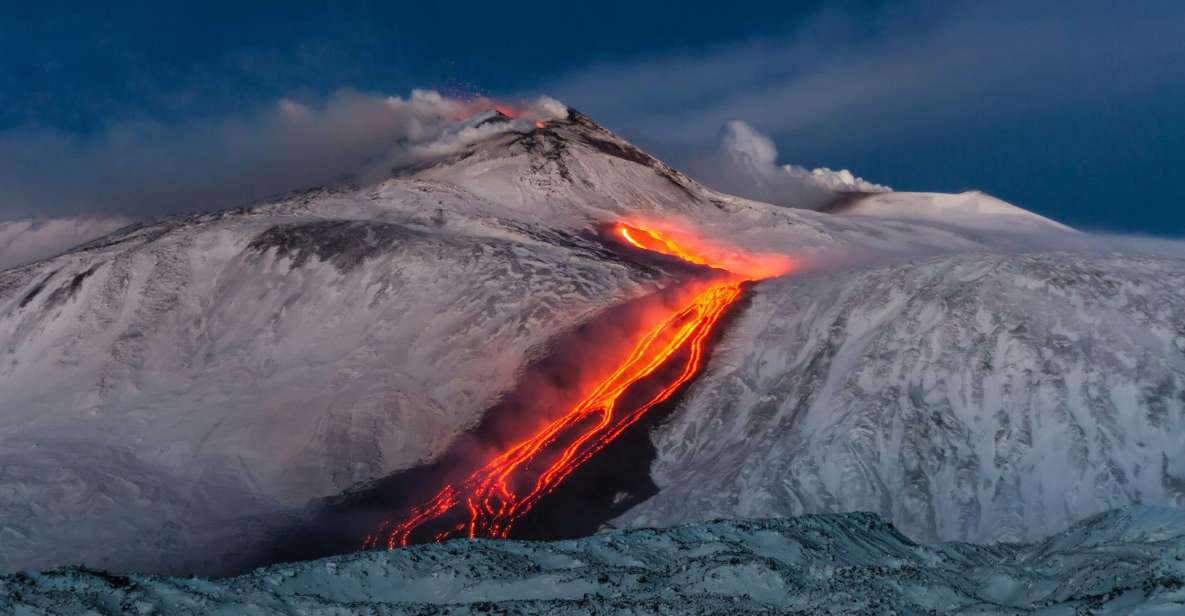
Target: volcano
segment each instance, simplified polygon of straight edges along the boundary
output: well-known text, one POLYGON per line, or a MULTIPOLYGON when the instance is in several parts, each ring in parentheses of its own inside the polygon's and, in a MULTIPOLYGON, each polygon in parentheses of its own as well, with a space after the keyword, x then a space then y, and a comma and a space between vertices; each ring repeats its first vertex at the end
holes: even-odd
MULTIPOLYGON (((719 343, 693 365, 667 418, 647 429, 657 455, 649 472, 657 491, 606 522, 615 526, 662 526, 711 518, 770 517, 859 509, 879 512, 913 537, 929 539, 1034 539, 1104 509, 1135 503, 1185 505, 1185 263, 1176 257, 1083 248, 1074 231, 996 200, 910 193, 839 195, 830 211, 796 210, 721 194, 680 173, 570 108, 543 120, 490 112, 466 119, 450 147, 371 183, 317 188, 228 211, 180 216, 123 228, 60 255, 0 273, 0 570, 75 564, 141 573, 218 575, 246 571, 315 503, 439 461, 512 394, 541 357, 564 363, 547 384, 556 412, 580 406, 573 383, 596 383, 620 356, 580 367, 559 341, 630 302, 774 256, 794 262, 793 275, 746 275, 747 304, 712 331, 719 343), (610 239, 604 230, 620 223, 648 234, 610 239)), ((468 474, 518 441, 509 437, 476 451, 468 474)), ((617 332, 621 355, 648 330, 617 332)), ((428 487, 429 498, 468 475, 428 487)))

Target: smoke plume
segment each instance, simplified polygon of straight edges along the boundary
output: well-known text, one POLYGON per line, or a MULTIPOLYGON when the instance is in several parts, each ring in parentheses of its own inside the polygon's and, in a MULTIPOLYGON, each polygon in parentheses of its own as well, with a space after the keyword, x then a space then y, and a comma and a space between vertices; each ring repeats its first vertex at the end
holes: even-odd
POLYGON ((445 97, 434 91, 414 90, 409 97, 375 95, 346 90, 313 104, 285 98, 266 108, 236 117, 168 124, 148 120, 111 125, 94 135, 82 136, 46 128, 26 128, 0 134, 0 211, 0 220, 88 215, 143 218, 185 211, 208 210, 237 205, 292 190, 347 181, 365 181, 382 176, 395 166, 446 154, 493 132, 515 129, 519 124, 557 116, 567 108, 552 99, 540 98, 517 111, 515 123, 478 126, 465 122, 473 113, 492 108, 495 102, 482 98, 463 100, 445 97))
POLYGON ((808 169, 790 164, 778 164, 778 150, 772 139, 742 121, 734 120, 725 123, 720 132, 716 147, 690 159, 685 165, 689 173, 713 187, 732 194, 785 206, 813 209, 820 207, 835 199, 838 193, 889 191, 888 187, 869 182, 855 176, 848 170, 833 171, 827 168, 808 169))

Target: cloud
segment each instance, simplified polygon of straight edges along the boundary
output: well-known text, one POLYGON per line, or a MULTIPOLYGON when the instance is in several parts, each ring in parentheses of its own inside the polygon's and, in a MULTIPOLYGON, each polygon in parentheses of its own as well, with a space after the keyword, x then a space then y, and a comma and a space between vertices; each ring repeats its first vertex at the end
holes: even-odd
POLYGON ((888 187, 869 182, 855 176, 848 170, 833 171, 827 168, 808 169, 790 164, 778 165, 778 150, 772 139, 742 121, 734 120, 725 123, 720 131, 716 146, 697 155, 684 158, 684 167, 688 172, 714 188, 740 196, 791 207, 815 209, 833 201, 839 193, 889 191, 888 187))
POLYGON ((1154 1, 1131 5, 1100 1, 1029 3, 925 2, 892 3, 880 11, 825 9, 786 35, 751 39, 698 52, 651 56, 581 68, 535 86, 566 101, 678 163, 696 147, 702 147, 725 122, 739 118, 795 146, 795 152, 842 152, 916 142, 960 126, 1008 126, 1016 117, 1057 111, 1067 105, 1106 107, 1162 92, 1167 84, 1182 84, 1179 68, 1185 60, 1185 3, 1154 1))
POLYGON ((493 132, 512 129, 540 117, 553 117, 563 105, 546 97, 527 104, 517 123, 474 125, 465 118, 494 105, 489 99, 460 100, 417 89, 408 98, 360 93, 346 90, 312 103, 283 99, 264 109, 234 117, 165 124, 146 120, 112 125, 92 136, 81 136, 45 128, 28 128, 0 134, 0 220, 87 215, 154 216, 182 211, 207 210, 238 205, 279 193, 343 181, 367 181, 384 175, 394 166, 445 154, 493 132))

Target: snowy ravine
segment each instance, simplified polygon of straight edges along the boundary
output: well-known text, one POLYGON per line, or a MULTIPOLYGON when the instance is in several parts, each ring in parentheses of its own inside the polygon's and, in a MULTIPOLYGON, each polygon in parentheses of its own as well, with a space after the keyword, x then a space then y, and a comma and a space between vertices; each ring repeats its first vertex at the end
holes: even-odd
POLYGON ((728 333, 682 407, 654 436, 660 454, 652 473, 662 492, 625 514, 622 524, 648 526, 735 516, 746 517, 871 509, 887 517, 909 536, 923 540, 1029 540, 1055 532, 1089 514, 1134 503, 1185 506, 1185 261, 1173 258, 1045 252, 1033 254, 972 254, 921 259, 844 271, 842 282, 831 275, 811 274, 763 282, 755 287, 753 302, 728 333))
POLYGON ((908 615, 917 614, 1175 614, 1185 612, 1185 510, 1138 508, 1103 513, 1039 543, 916 545, 875 514, 856 513, 763 520, 725 521, 669 528, 616 531, 584 539, 549 543, 458 540, 388 552, 370 552, 261 569, 245 576, 221 580, 115 575, 78 568, 0 577, 0 611, 23 616, 94 613, 201 615, 475 614, 480 613, 564 614, 729 614, 748 613, 908 615))

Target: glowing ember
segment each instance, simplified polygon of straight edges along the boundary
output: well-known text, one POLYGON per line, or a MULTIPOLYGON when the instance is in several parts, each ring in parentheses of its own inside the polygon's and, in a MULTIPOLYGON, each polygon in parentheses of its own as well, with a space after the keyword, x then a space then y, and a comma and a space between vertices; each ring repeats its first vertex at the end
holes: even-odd
MULTIPOLYGON (((529 437, 512 446, 460 482, 444 486, 432 500, 412 509, 406 518, 396 523, 385 522, 364 542, 364 549, 385 545, 389 550, 409 544, 413 533, 439 541, 456 537, 507 538, 516 522, 582 464, 591 458, 656 406, 669 399, 701 369, 705 341, 730 306, 741 296, 741 284, 758 276, 737 273, 708 287, 643 335, 635 343, 627 358, 608 376, 592 387, 582 400, 529 437), (661 378, 656 391, 648 395, 642 404, 630 407, 623 404, 623 398, 636 384, 651 377, 661 378)), ((666 254, 698 265, 726 268, 688 250, 660 232, 634 225, 619 224, 614 231, 629 244, 639 249, 666 254)))

